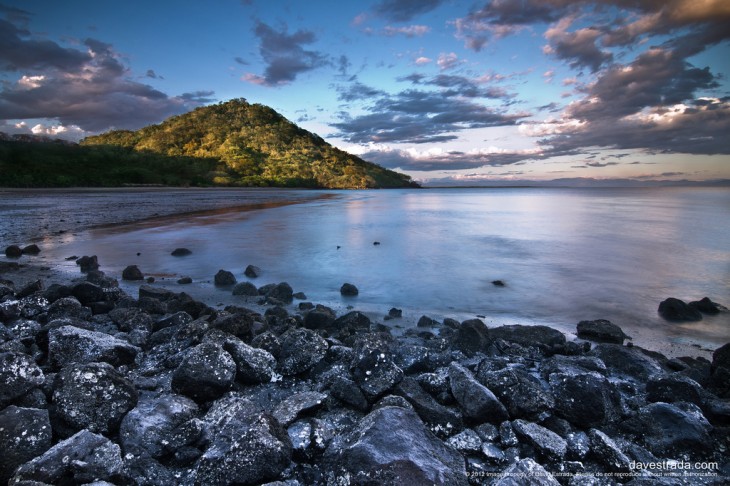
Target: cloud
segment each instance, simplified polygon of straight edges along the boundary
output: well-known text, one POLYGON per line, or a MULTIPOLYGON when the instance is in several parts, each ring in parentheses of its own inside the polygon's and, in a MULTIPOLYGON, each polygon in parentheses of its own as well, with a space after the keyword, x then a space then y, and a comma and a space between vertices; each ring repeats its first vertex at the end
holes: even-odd
POLYGON ((601 168, 611 166, 619 165, 619 163, 617 162, 608 162, 604 163, 598 162, 588 162, 587 161, 586 166, 596 168, 601 168))
POLYGON ((359 100, 370 100, 386 94, 383 91, 370 87, 359 82, 354 82, 345 87, 339 86, 336 88, 338 92, 338 99, 342 101, 349 102, 359 100))
POLYGON ((452 53, 440 53, 437 60, 437 64, 442 71, 452 69, 463 63, 464 61, 458 59, 458 57, 455 53, 451 52, 452 53))
POLYGON ((259 21, 254 30, 255 35, 260 39, 259 53, 267 65, 263 76, 251 73, 246 74, 242 79, 257 84, 268 86, 277 86, 292 83, 300 74, 331 64, 327 56, 319 52, 304 49, 304 45, 314 43, 317 39, 313 32, 305 30, 300 30, 289 35, 285 25, 278 32, 268 25, 259 21))
POLYGON ((389 36, 403 35, 410 38, 416 37, 420 37, 430 32, 431 28, 427 26, 423 25, 411 25, 400 27, 386 26, 382 31, 384 35, 389 36))
POLYGON ((397 22, 406 22, 421 14, 426 13, 438 7, 444 0, 382 0, 373 7, 373 13, 389 20, 397 22))
POLYGON ((24 29, 20 29, 8 21, 0 19, 0 69, 11 71, 53 69, 66 70, 74 70, 78 69, 91 60, 90 53, 74 49, 64 48, 52 41, 28 39, 30 32, 24 29))
POLYGON ((563 18, 553 27, 546 31, 545 36, 549 43, 543 49, 544 53, 554 55, 561 59, 569 61, 569 65, 574 68, 589 68, 593 72, 598 71, 602 65, 612 61, 613 55, 609 52, 603 51, 597 47, 597 42, 603 33, 595 28, 585 28, 572 32, 566 31, 573 21, 572 17, 563 18))
POLYGON ((428 64, 432 62, 432 59, 426 57, 420 56, 422 57, 419 57, 413 62, 417 65, 424 65, 428 64))

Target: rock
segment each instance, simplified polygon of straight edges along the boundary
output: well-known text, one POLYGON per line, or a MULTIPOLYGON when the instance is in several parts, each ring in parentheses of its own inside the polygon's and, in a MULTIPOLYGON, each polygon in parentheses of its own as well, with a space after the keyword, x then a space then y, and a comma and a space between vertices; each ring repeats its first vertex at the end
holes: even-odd
POLYGON ((560 484, 553 475, 548 472, 539 464, 530 458, 525 458, 513 464, 503 471, 501 475, 492 483, 492 486, 523 486, 527 484, 531 486, 559 486, 560 484))
POLYGON ((126 413, 136 405, 138 398, 137 392, 133 384, 107 363, 70 364, 56 375, 53 385, 52 401, 54 414, 73 430, 87 429, 93 432, 108 434, 115 432, 126 413))
POLYGON ((48 337, 49 341, 49 361, 55 367, 60 368, 72 363, 106 362, 114 366, 127 365, 133 364, 140 349, 124 341, 113 337, 106 333, 91 331, 72 326, 64 326, 50 330, 48 337))
POLYGON ((125 280, 135 281, 140 280, 144 280, 144 276, 140 269, 135 265, 129 265, 123 270, 122 275, 122 279, 125 280))
POLYGON ((401 318, 402 316, 402 310, 394 307, 389 310, 388 315, 391 318, 401 318))
POLYGON ((491 341, 489 332, 485 324, 479 319, 472 319, 463 321, 454 334, 451 341, 451 347, 462 352, 469 357, 473 356, 478 352, 485 352, 491 341))
POLYGON ((249 282, 241 282, 234 285, 232 291, 232 295, 243 296, 255 296, 259 295, 258 290, 255 285, 249 282))
POLYGON ((158 331, 162 329, 174 326, 178 326, 186 324, 192 322, 193 318, 187 313, 183 311, 168 315, 152 323, 151 330, 154 331, 158 331))
POLYGON ((490 337, 492 340, 497 339, 502 339, 509 342, 513 342, 525 346, 533 346, 540 345, 549 347, 565 345, 566 341, 565 335, 561 332, 547 326, 538 325, 534 326, 516 325, 510 325, 490 328, 490 337))
POLYGON ((556 434, 548 429, 537 424, 520 419, 518 419, 512 422, 512 426, 519 437, 535 448, 539 455, 549 462, 559 462, 564 458, 567 450, 567 445, 566 441, 556 434))
POLYGON ((312 331, 307 329, 291 329, 281 336, 281 348, 278 358, 278 366, 279 372, 286 376, 296 375, 307 371, 322 360, 326 354, 328 347, 327 342, 321 337, 312 331))
POLYGON ((42 371, 36 364, 32 357, 26 354, 17 352, 2 352, 0 355, 0 408, 6 403, 11 401, 24 395, 34 388, 43 384, 46 379, 42 371))
POLYGON ((613 422, 618 418, 620 409, 620 396, 614 385, 601 375, 593 374, 580 374, 576 375, 560 373, 552 373, 549 380, 555 400, 555 413, 580 428, 589 428, 613 422))
POLYGON ((344 403, 351 406, 357 410, 363 411, 367 411, 369 405, 367 400, 360 389, 355 382, 343 376, 336 376, 329 390, 332 396, 344 403))
POLYGON ((653 375, 663 371, 661 367, 657 361, 643 353, 636 347, 629 347, 612 344, 601 343, 595 346, 587 355, 594 356, 602 360, 605 364, 610 375, 618 377, 627 377, 632 378, 641 382, 645 382, 653 375))
POLYGON ((659 313, 664 319, 672 321, 697 321, 702 320, 702 315, 700 311, 690 306, 680 299, 672 298, 668 298, 660 303, 658 310, 659 313))
POLYGON ((274 379, 277 362, 274 356, 266 350, 252 347, 237 339, 228 339, 224 344, 224 349, 229 353, 236 365, 236 380, 244 384, 252 384, 267 383, 274 379))
POLYGON ((23 299, 34 294, 43 290, 43 282, 40 280, 36 280, 29 283, 16 292, 15 299, 23 299))
POLYGON ((427 328, 438 327, 439 325, 438 321, 435 320, 427 316, 423 315, 419 319, 417 323, 417 327, 422 328, 427 328))
POLYGON ((286 282, 281 282, 281 283, 274 285, 266 291, 265 295, 268 300, 274 299, 275 300, 285 304, 290 304, 293 300, 293 290, 291 286, 286 282))
POLYGON ((713 373, 720 368, 726 368, 730 369, 730 343, 726 343, 726 344, 717 349, 713 353, 713 357, 711 367, 711 372, 713 373))
POLYGON ((507 410, 511 418, 535 418, 541 413, 552 410, 554 406, 554 398, 551 392, 543 387, 539 379, 518 368, 509 368, 496 371, 488 371, 488 367, 480 366, 475 376, 478 381, 492 391, 507 410))
POLYGON ((229 286, 234 285, 238 282, 232 272, 220 269, 214 277, 214 284, 217 286, 229 286))
POLYGON ((192 251, 188 249, 183 247, 184 248, 178 248, 174 249, 171 253, 172 256, 180 257, 185 256, 192 254, 192 251))
POLYGON ((335 314, 330 310, 319 310, 315 309, 307 313, 304 318, 304 326, 309 329, 316 330, 321 329, 326 330, 331 329, 335 326, 332 326, 336 318, 335 314))
POLYGON ((337 330, 340 335, 356 333, 360 331, 366 331, 370 329, 372 323, 370 319, 364 314, 358 311, 351 311, 336 319, 331 325, 331 329, 337 330))
POLYGON ((20 466, 11 480, 10 484, 21 484, 25 481, 31 484, 87 484, 96 481, 107 481, 114 484, 124 468, 119 446, 113 443, 109 439, 86 430, 82 430, 73 436, 57 444, 40 456, 20 466))
POLYGON ((260 484, 276 478, 291 462, 292 444, 288 434, 274 418, 267 414, 261 413, 249 416, 239 412, 221 428, 220 432, 212 439, 212 443, 197 463, 195 485, 208 486, 235 484, 260 484))
POLYGON ((451 390, 463 413, 465 418, 473 422, 480 423, 486 422, 497 424, 509 418, 508 413, 504 406, 497 398, 492 391, 477 381, 467 369, 456 363, 452 363, 449 369, 449 378, 451 390))
POLYGON ((340 291, 341 295, 346 296, 357 296, 359 292, 358 288, 354 285, 349 283, 346 283, 341 286, 340 291))
POLYGON ((703 313, 712 315, 717 314, 721 312, 721 310, 727 310, 722 306, 714 302, 707 297, 705 297, 699 301, 693 301, 688 304, 688 306, 699 311, 703 313))
POLYGON ((158 397, 142 399, 124 418, 121 423, 119 432, 120 442, 126 454, 140 455, 145 454, 158 459, 172 452, 171 444, 175 429, 194 417, 198 411, 196 403, 184 396, 167 394, 158 397))
POLYGON ((22 256, 22 249, 17 245, 11 245, 5 248, 5 253, 6 257, 11 258, 18 258, 22 256))
POLYGON ((47 311, 47 316, 49 321, 59 318, 72 318, 82 320, 82 321, 90 319, 92 314, 90 309, 81 305, 81 303, 74 297, 65 297, 57 300, 50 305, 47 311))
POLYGON ((226 332, 243 340, 248 341, 253 337, 254 325, 252 314, 241 311, 236 311, 233 313, 223 312, 219 312, 217 318, 212 322, 211 327, 226 332))
POLYGON ((22 254, 33 255, 38 255, 41 251, 41 249, 35 244, 31 244, 26 246, 22 249, 22 254))
POLYGON ((432 430, 436 429, 444 431, 445 435, 450 435, 454 431, 462 430, 463 426, 461 417, 451 409, 447 408, 436 401, 432 396, 425 392, 419 383, 412 377, 406 376, 398 385, 394 392, 407 400, 418 414, 423 421, 432 426, 432 430))
POLYGON ((218 398, 230 388, 235 378, 236 370, 236 363, 228 352, 224 351, 220 345, 209 343, 202 343, 188 351, 187 355, 173 373, 171 386, 173 391, 189 397, 199 402, 214 400, 218 398))
POLYGON ((138 291, 139 299, 147 298, 156 300, 160 302, 167 302, 175 298, 176 294, 166 289, 155 287, 148 285, 141 285, 138 291))
POLYGON ((631 471, 630 460, 612 439, 600 430, 594 429, 590 429, 588 433, 591 443, 592 452, 595 458, 606 467, 608 473, 626 473, 631 471))
POLYGON ((391 406, 385 406, 372 412, 361 420, 353 429, 338 440, 333 441, 325 453, 324 459, 327 469, 338 477, 357 477, 359 482, 371 484, 393 485, 412 484, 430 484, 464 486, 468 484, 464 460, 459 453, 436 438, 428 432, 419 418, 412 410, 391 406))
POLYGON ((689 452, 703 454, 707 454, 707 444, 712 443, 709 434, 712 427, 697 407, 690 404, 671 404, 660 402, 650 404, 640 409, 637 415, 627 420, 623 424, 624 429, 639 438, 650 451, 658 456, 671 455, 676 455, 689 452), (681 409, 678 405, 683 405, 681 409))
POLYGON ((252 265, 248 265, 244 271, 244 275, 250 278, 256 278, 260 276, 262 272, 260 268, 256 266, 252 265))
POLYGON ((327 394, 311 391, 307 391, 293 394, 278 404, 272 413, 273 417, 277 419, 280 424, 286 427, 296 420, 301 414, 315 410, 323 405, 324 401, 327 397, 327 394))
POLYGON ((177 280, 177 283, 183 285, 187 284, 191 284, 193 281, 191 277, 187 276, 183 277, 177 280))
POLYGON ((17 467, 46 452, 52 445, 52 432, 48 412, 49 411, 31 408, 20 408, 13 405, 0 411, 0 451, 2 451, 2 460, 0 460, 0 484, 7 484, 17 467))
POLYGON ((495 286, 500 287, 504 287, 507 285, 501 280, 493 280, 491 283, 495 286))
POLYGON ((82 273, 86 273, 90 271, 98 270, 99 266, 98 260, 96 255, 92 256, 83 256, 77 259, 75 263, 79 266, 82 273))
POLYGON ((391 390, 402 380, 404 375, 402 370, 395 365, 389 352, 381 347, 377 346, 372 347, 366 344, 357 348, 350 367, 354 380, 360 387, 368 399, 374 400, 391 390))
POLYGON ((589 373, 594 373, 602 375, 606 375, 607 372, 605 363, 600 359, 594 356, 572 356, 554 355, 542 362, 540 369, 542 376, 547 379, 552 373, 562 373, 575 375, 589 373))
POLYGON ((646 385, 647 401, 652 402, 688 402, 700 406, 702 405, 703 401, 702 397, 703 393, 702 387, 695 381, 688 377, 676 374, 670 375, 661 375, 650 378, 646 385))
POLYGON ((582 321, 577 324, 577 337, 583 339, 596 342, 623 344, 624 339, 629 338, 620 327, 607 320, 601 319, 592 321, 582 321))
POLYGON ((467 454, 479 452, 482 448, 482 441, 478 434, 473 429, 466 429, 461 432, 449 438, 446 442, 446 444, 463 453, 467 454))

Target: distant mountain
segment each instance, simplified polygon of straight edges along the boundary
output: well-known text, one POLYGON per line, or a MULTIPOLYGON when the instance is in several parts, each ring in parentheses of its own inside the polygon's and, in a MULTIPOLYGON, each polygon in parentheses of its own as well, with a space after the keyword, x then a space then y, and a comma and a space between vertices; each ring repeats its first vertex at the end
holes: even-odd
POLYGON ((170 118, 160 124, 146 127, 136 131, 121 130, 87 138, 80 143, 82 147, 122 148, 126 150, 130 157, 145 154, 166 157, 174 160, 184 158, 192 163, 205 161, 212 166, 204 176, 213 185, 307 187, 318 188, 373 188, 418 187, 408 176, 389 170, 331 146, 320 137, 299 127, 269 107, 259 104, 251 104, 243 99, 235 99, 227 102, 199 108, 191 112, 170 118))

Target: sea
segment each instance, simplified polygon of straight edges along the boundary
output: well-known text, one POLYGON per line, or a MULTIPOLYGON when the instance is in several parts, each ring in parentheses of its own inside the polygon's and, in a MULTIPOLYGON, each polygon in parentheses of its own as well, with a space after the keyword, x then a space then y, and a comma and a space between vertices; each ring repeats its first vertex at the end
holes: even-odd
MULTIPOLYGON (((87 192, 70 196, 66 191, 43 193, 44 205, 32 205, 42 196, 0 191, 0 233, 7 241, 20 231, 31 232, 43 248, 43 261, 79 276, 70 256, 97 255, 104 271, 118 277, 125 266, 135 264, 157 284, 193 294, 197 287, 212 304, 231 304, 230 289, 216 289, 211 280, 219 269, 231 270, 239 281, 249 280, 258 286, 286 281, 309 301, 344 311, 353 307, 383 318, 392 307, 403 310, 404 319, 380 320, 400 330, 413 325, 422 314, 438 320, 448 317, 460 320, 479 317, 490 326, 510 324, 546 324, 572 334, 580 320, 607 319, 623 328, 636 344, 672 355, 675 346, 709 352, 730 340, 730 312, 689 323, 668 323, 657 314, 658 303, 670 296, 690 301, 707 297, 730 308, 730 190, 724 188, 448 188, 346 191, 285 191, 268 193, 260 200, 248 197, 245 189, 227 193, 211 189, 189 192, 182 190, 87 192), (42 236, 43 221, 73 220, 94 213, 76 227, 42 236), (138 215, 141 221, 109 225, 113 214, 133 211, 141 200, 149 207, 138 215), (201 205, 187 203, 185 214, 174 215, 175 201, 198 197, 201 205), (352 283, 360 290, 357 297, 341 297, 339 290, 343 283, 352 283), (251 280, 242 274, 249 263, 263 270, 260 277, 251 280), (181 246, 193 251, 188 257, 172 257, 170 252, 181 246), (182 276, 191 276, 194 287, 183 287, 175 282, 182 276), (243 201, 226 208, 235 193, 243 201), (203 203, 215 198, 217 211, 203 203), (105 210, 97 209, 102 194, 105 210)), ((128 292, 136 294, 135 283, 122 282, 128 292)))

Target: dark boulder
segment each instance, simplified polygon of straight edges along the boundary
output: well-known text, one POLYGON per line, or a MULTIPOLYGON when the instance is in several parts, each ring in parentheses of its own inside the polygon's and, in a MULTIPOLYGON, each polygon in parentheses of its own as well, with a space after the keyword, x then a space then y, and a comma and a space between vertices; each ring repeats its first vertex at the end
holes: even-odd
POLYGON ((424 422, 431 426, 431 430, 441 430, 448 435, 463 428, 462 419, 459 414, 437 402, 431 395, 427 393, 413 377, 406 376, 398 385, 393 392, 406 399, 424 422))
POLYGON ((176 297, 175 293, 163 288, 156 287, 148 285, 140 285, 138 292, 139 299, 147 298, 156 300, 162 303, 172 300, 176 297))
POLYGON ((620 396, 614 385, 603 376, 596 374, 578 374, 552 373, 549 379, 555 401, 555 413, 580 428, 594 427, 612 422, 618 418, 620 409, 620 396))
POLYGON ((595 459, 603 465, 609 473, 629 473, 631 470, 631 461, 616 443, 613 439, 601 431, 596 429, 590 429, 588 433, 591 445, 591 451, 595 459))
POLYGON ((290 304, 293 300, 293 290, 291 286, 287 282, 283 282, 274 285, 264 294, 268 300, 274 300, 286 304, 290 304))
POLYGON ((496 425, 509 418, 508 413, 504 406, 490 389, 479 383, 467 369, 456 363, 452 363, 449 369, 449 378, 451 391, 466 419, 476 423, 488 422, 496 425))
POLYGON ((512 426, 519 437, 535 448, 539 455, 548 462, 559 462, 564 458, 567 450, 567 442, 555 433, 546 428, 534 423, 518 419, 512 422, 512 426))
POLYGON ((216 274, 214 277, 214 284, 217 286, 230 286, 234 285, 238 282, 232 272, 221 269, 216 274))
POLYGON ((260 276, 262 272, 262 271, 259 267, 252 265, 248 265, 244 271, 244 275, 250 278, 256 278, 260 276))
POLYGON ((331 396, 356 409, 362 411, 367 411, 369 405, 367 400, 361 390, 355 382, 344 376, 336 376, 332 383, 329 391, 331 396))
MULTIPOLYGON (((532 458, 526 458, 514 463, 504 470, 494 482, 489 484, 493 486, 523 486, 527 484, 530 486, 559 486, 560 484, 551 473, 546 470, 532 458)), ((574 483, 578 485, 583 483, 574 483)), ((588 484, 594 483, 584 483, 588 484)))
POLYGON ((185 256, 192 254, 192 251, 188 249, 183 247, 184 248, 178 248, 174 249, 171 253, 172 256, 180 257, 185 256))
POLYGON ((82 273, 86 273, 91 271, 98 270, 99 266, 98 260, 96 255, 91 256, 82 256, 76 260, 76 264, 79 266, 82 273))
POLYGON ((714 302, 710 299, 707 296, 698 301, 693 301, 689 303, 689 307, 693 308, 705 314, 713 315, 719 313, 724 310, 728 310, 721 305, 714 302))
POLYGON ((52 431, 48 411, 32 408, 21 408, 14 406, 10 406, 0 411, 0 451, 2 451, 2 458, 0 462, 0 484, 7 484, 17 467, 46 452, 52 446, 52 431))
POLYGON ((31 255, 38 255, 41 251, 41 249, 35 244, 31 244, 26 246, 22 248, 22 254, 31 255))
POLYGON ((730 398, 730 342, 714 351, 711 366, 711 375, 709 381, 709 388, 721 398, 730 398))
POLYGON ((696 405, 701 406, 703 402, 703 389, 697 382, 688 377, 677 374, 660 375, 650 378, 646 385, 647 401, 652 402, 688 402, 696 405))
POLYGON ((24 286, 16 292, 15 299, 23 299, 34 294, 43 290, 43 282, 40 280, 36 280, 29 283, 24 286))
POLYGON ((125 280, 135 281, 144 279, 144 276, 140 269, 135 265, 129 265, 123 270, 122 275, 122 279, 125 280))
POLYGON ((700 311, 681 300, 676 298, 669 298, 659 303, 658 312, 664 319, 671 321, 697 321, 702 320, 702 315, 700 311))
POLYGON ((611 376, 632 378, 641 382, 646 382, 652 375, 663 372, 661 365, 653 358, 645 354, 637 347, 629 347, 613 344, 602 343, 595 346, 587 355, 594 356, 602 360, 606 366, 608 372, 611 376))
POLYGON ((177 280, 177 283, 183 285, 190 284, 193 282, 192 278, 188 276, 184 276, 177 280))
POLYGON ((640 409, 637 415, 625 421, 623 425, 625 431, 634 435, 653 453, 659 456, 670 455, 678 455, 690 453, 703 455, 708 453, 708 446, 711 442, 709 434, 712 427, 698 408, 691 404, 671 404, 659 402, 650 404, 640 409))
POLYGON ((305 391, 291 395, 279 403, 272 412, 273 417, 284 427, 288 426, 303 414, 313 411, 321 407, 328 396, 323 393, 312 391, 305 391))
POLYGON ((171 386, 173 391, 189 397, 199 402, 203 402, 217 399, 231 387, 235 378, 236 370, 236 363, 228 352, 224 351, 221 346, 213 343, 203 343, 189 350, 180 364, 173 373, 171 386))
POLYGON ((22 256, 22 249, 17 245, 11 245, 5 248, 5 253, 6 257, 11 258, 18 258, 22 256))
POLYGON ((370 329, 371 321, 366 315, 358 311, 351 311, 336 319, 332 324, 332 329, 342 332, 353 333, 360 331, 366 331, 370 329))
POLYGON ((511 418, 534 418, 544 412, 551 411, 554 406, 554 398, 551 392, 543 387, 539 379, 533 376, 524 370, 517 368, 508 368, 491 372, 487 366, 481 364, 475 376, 478 381, 491 390, 506 408, 511 418))
POLYGON ((45 380, 45 376, 32 357, 24 353, 12 352, 2 352, 0 355, 0 408, 6 403, 11 401, 24 395, 34 388, 43 384, 45 380))
POLYGON ((357 296, 359 292, 358 288, 354 285, 349 283, 345 283, 341 286, 340 291, 341 295, 346 296, 357 296))
POLYGON ((76 431, 83 429, 109 435, 117 430, 124 415, 136 405, 139 395, 132 383, 107 363, 89 363, 69 365, 56 375, 53 385, 52 401, 53 405, 53 416, 60 418, 67 426, 76 431))
POLYGON ((232 295, 241 296, 258 296, 259 294, 258 290, 255 285, 249 282, 241 282, 234 285, 232 291, 232 295))
POLYGON ((355 381, 370 400, 374 400, 392 389, 403 379, 404 373, 393 361, 391 353, 376 343, 366 342, 365 344, 357 346, 350 366, 350 370, 355 381))
POLYGON ((105 481, 109 483, 114 483, 119 481, 123 468, 123 463, 119 446, 113 443, 109 439, 86 430, 82 430, 73 436, 57 444, 43 454, 19 467, 11 480, 11 484, 61 484, 88 484, 94 482, 105 481))
POLYGON ((577 324, 577 337, 583 339, 596 342, 623 344, 624 339, 629 338, 620 327, 607 320, 601 319, 590 321, 582 321, 577 324))
POLYGON ((439 326, 439 322, 427 316, 423 315, 419 319, 417 323, 417 327, 422 328, 430 328, 437 327, 439 326))
POLYGON ((495 327, 490 329, 490 339, 502 339, 509 342, 513 342, 525 346, 537 346, 552 347, 565 345, 566 341, 565 335, 561 332, 547 326, 538 325, 534 326, 518 325, 509 325, 505 326, 495 327))
POLYGON ((152 323, 151 331, 158 331, 167 327, 183 325, 193 321, 193 318, 186 312, 181 311, 166 316, 152 323))
POLYGON ((489 331, 483 321, 479 319, 470 319, 462 322, 453 335, 451 341, 451 345, 455 350, 459 350, 469 357, 473 356, 478 352, 485 352, 491 341, 489 331))
POLYGON ((267 350, 252 347, 237 339, 228 339, 224 344, 224 350, 228 352, 236 364, 236 380, 244 384, 257 384, 270 382, 275 375, 275 371, 277 363, 275 358, 267 350))
POLYGON ((278 358, 278 366, 279 372, 286 376, 291 376, 306 372, 318 363, 325 357, 328 347, 327 343, 323 338, 312 331, 307 329, 291 329, 280 337, 281 347, 278 358))
POLYGON ((337 477, 343 478, 347 477, 356 478, 360 484, 378 484, 390 486, 408 484, 428 484, 462 486, 468 485, 464 459, 458 452, 445 444, 428 432, 415 412, 408 409, 392 406, 385 406, 372 412, 361 420, 353 429, 338 440, 332 442, 325 453, 324 459, 327 469, 337 477))
POLYGON ((87 307, 83 306, 75 297, 64 297, 57 300, 50 305, 47 311, 47 317, 49 322, 55 319, 69 319, 87 320, 91 318, 92 314, 91 310, 87 307))
POLYGON ((194 417, 198 410, 198 406, 193 401, 186 397, 178 395, 163 395, 158 397, 142 399, 122 420, 119 431, 120 443, 125 454, 132 454, 137 456, 145 454, 158 459, 173 452, 170 447, 173 441, 172 437, 178 427, 194 417))
POLYGON ((72 326, 63 326, 52 330, 48 333, 49 345, 48 350, 50 363, 54 366, 60 368, 72 363, 107 362, 114 366, 127 365, 133 364, 140 349, 126 342, 105 333, 87 330, 72 326))
POLYGON ((327 310, 323 309, 319 310, 315 309, 307 313, 304 318, 304 326, 309 329, 316 330, 320 329, 327 330, 332 328, 332 325, 336 319, 335 313, 328 309, 327 310))

